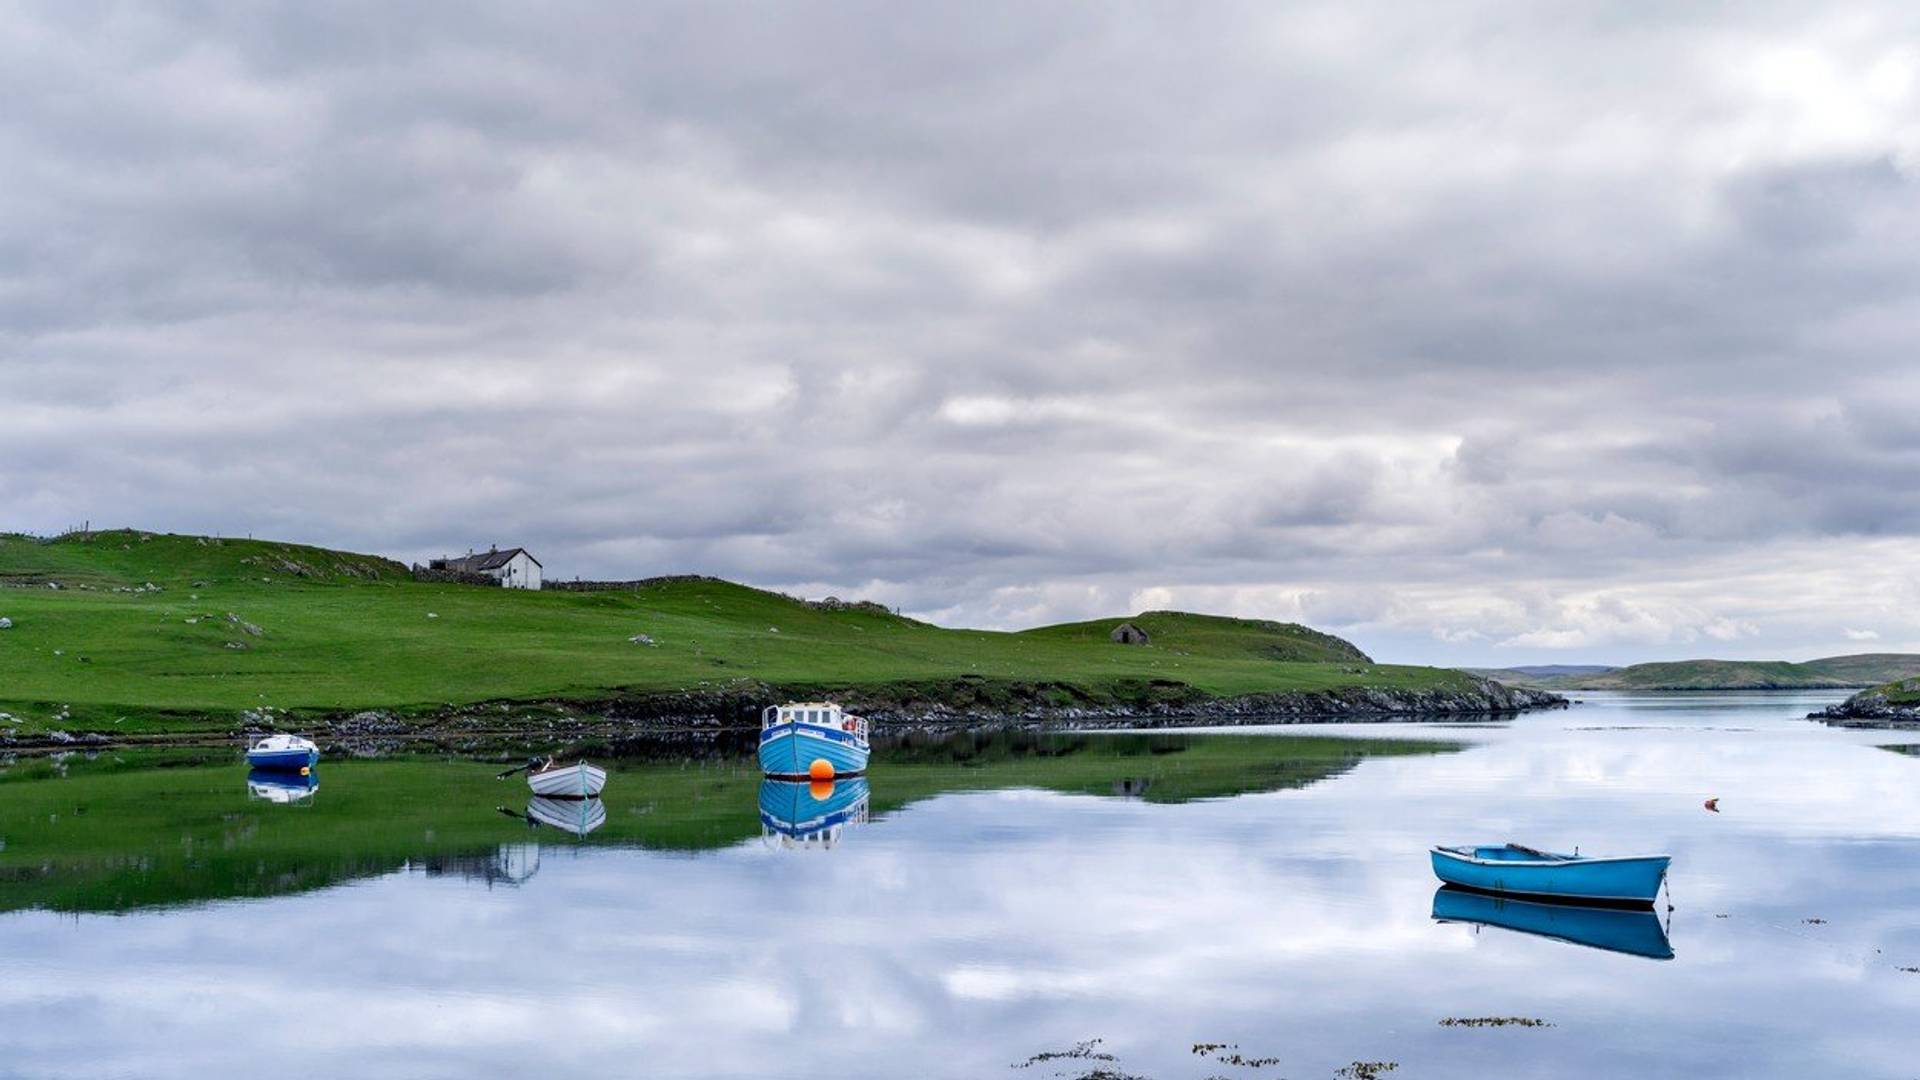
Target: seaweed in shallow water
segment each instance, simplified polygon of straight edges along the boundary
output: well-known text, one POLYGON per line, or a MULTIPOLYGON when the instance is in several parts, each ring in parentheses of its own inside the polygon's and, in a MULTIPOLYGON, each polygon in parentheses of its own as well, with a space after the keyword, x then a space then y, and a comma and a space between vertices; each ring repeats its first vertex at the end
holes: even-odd
POLYGON ((1554 1026, 1549 1022, 1538 1018, 1512 1016, 1500 1017, 1451 1017, 1440 1020, 1439 1025, 1446 1027, 1465 1027, 1469 1028, 1514 1026, 1533 1028, 1554 1026))
POLYGON ((1051 1062, 1063 1060, 1090 1060, 1108 1062, 1116 1062, 1117 1058, 1112 1054, 1101 1052, 1096 1049, 1103 1040, 1096 1038, 1077 1043, 1070 1050, 1041 1052, 1024 1061, 1010 1067, 1022 1069, 1051 1062))

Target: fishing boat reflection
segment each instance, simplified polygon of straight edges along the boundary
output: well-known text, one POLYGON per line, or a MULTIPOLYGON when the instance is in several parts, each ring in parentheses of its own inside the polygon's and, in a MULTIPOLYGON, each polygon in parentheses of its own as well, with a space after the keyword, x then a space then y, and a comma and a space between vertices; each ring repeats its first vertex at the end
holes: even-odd
POLYGON ((306 770, 305 774, 275 770, 253 769, 247 775, 247 789, 249 798, 284 805, 310 805, 317 791, 319 782, 317 769, 306 770))
POLYGON ((1469 923, 1551 938, 1583 946, 1659 960, 1673 959, 1674 954, 1666 933, 1655 913, 1651 909, 1594 907, 1571 903, 1522 900, 1442 885, 1433 896, 1432 917, 1436 921, 1469 923))
POLYGON ((561 799, 533 797, 526 806, 525 817, 531 823, 556 829, 578 836, 586 836, 605 824, 608 818, 604 803, 598 798, 573 798, 561 799))
POLYGON ((758 800, 764 840, 788 848, 829 848, 837 845, 844 827, 867 822, 870 796, 869 782, 864 776, 847 779, 811 781, 761 780, 758 800))

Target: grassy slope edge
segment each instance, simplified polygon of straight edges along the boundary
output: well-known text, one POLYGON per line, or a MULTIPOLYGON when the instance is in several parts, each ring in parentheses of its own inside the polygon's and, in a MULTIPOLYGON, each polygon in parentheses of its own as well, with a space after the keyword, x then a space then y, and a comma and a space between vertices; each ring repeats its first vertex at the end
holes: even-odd
POLYGON ((0 613, 16 624, 0 633, 0 707, 45 723, 157 726, 264 705, 294 709, 427 708, 483 701, 596 698, 742 686, 909 687, 936 694, 955 680, 1051 685, 1087 700, 1128 700, 1155 688, 1216 696, 1351 689, 1472 690, 1473 678, 1444 669, 1375 664, 1342 639, 1288 624, 1158 611, 1133 617, 1154 638, 1151 647, 1120 646, 1105 639, 1117 619, 1012 633, 944 629, 867 606, 820 606, 762 590, 710 579, 667 580, 623 592, 516 591, 415 582, 392 560, 274 542, 113 531, 46 541, 0 534, 0 613))

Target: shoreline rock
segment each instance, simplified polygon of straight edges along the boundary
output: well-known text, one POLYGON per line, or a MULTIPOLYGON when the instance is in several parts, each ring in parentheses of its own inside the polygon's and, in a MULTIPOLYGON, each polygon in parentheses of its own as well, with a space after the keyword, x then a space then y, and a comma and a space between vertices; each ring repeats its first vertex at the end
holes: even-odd
POLYGON ((1920 726, 1920 701, 1893 702, 1886 693, 1889 688, 1907 692, 1920 692, 1920 679, 1908 679, 1901 682, 1856 693, 1842 702, 1808 714, 1808 718, 1822 721, 1832 726, 1863 726, 1867 727, 1920 726))

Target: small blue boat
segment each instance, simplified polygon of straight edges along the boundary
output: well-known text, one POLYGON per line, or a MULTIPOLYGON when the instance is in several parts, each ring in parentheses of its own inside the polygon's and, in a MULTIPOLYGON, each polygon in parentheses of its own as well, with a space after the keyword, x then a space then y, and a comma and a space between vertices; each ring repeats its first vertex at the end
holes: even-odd
POLYGON ((1432 918, 1437 921, 1466 923, 1495 927, 1597 949, 1659 960, 1672 960, 1674 953, 1666 933, 1654 911, 1648 908, 1598 907, 1567 901, 1527 900, 1444 885, 1437 890, 1432 901, 1432 918))
POLYGON ((758 752, 763 773, 773 777, 824 780, 865 773, 870 753, 868 724, 864 719, 847 713, 835 704, 821 702, 769 706, 764 712, 758 752))
POLYGON ((1657 896, 1671 860, 1667 855, 1592 857, 1546 852, 1515 844, 1469 847, 1434 846, 1431 851, 1432 870, 1441 881, 1478 890, 1507 894, 1651 906, 1657 896))
POLYGON ((316 765, 319 755, 317 745, 308 739, 286 734, 276 734, 264 737, 251 745, 247 752, 247 761, 252 769, 298 772, 316 765))

